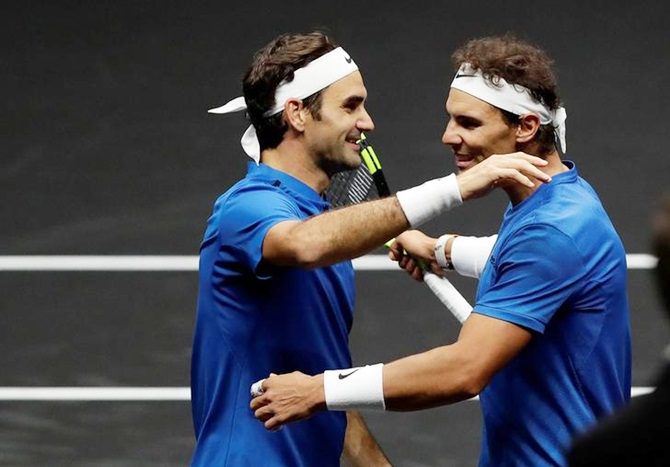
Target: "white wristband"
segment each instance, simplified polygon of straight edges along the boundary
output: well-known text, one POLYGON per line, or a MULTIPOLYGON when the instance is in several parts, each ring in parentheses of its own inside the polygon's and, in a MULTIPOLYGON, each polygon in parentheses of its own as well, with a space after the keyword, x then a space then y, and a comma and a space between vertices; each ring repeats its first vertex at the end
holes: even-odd
POLYGON ((451 246, 451 262, 454 268, 459 274, 469 277, 479 278, 487 262, 498 236, 497 234, 487 237, 459 236, 454 239, 451 246))
POLYGON ((385 410, 383 387, 383 363, 374 365, 338 370, 328 370, 324 372, 324 384, 325 400, 328 410, 363 410, 368 409, 385 410))
POLYGON ((433 249, 435 258, 437 263, 441 268, 443 270, 453 270, 454 266, 447 260, 446 255, 445 247, 450 238, 457 236, 453 234, 446 234, 439 237, 436 242, 433 249))
POLYGON ((431 180, 415 187, 397 192, 396 196, 411 227, 415 228, 433 218, 443 212, 460 205, 463 203, 455 173, 443 178, 431 180))

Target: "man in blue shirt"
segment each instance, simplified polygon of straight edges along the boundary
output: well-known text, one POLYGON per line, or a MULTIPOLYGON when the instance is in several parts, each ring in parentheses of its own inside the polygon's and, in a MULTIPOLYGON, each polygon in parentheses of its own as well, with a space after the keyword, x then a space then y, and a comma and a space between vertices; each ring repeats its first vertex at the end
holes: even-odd
MULTIPOLYGON (((657 370, 653 383, 656 389, 651 393, 636 397, 630 404, 598 422, 596 426, 576 438, 568 454, 568 466, 573 467, 603 467, 607 466, 630 467, 644 466, 659 467, 670 465, 670 452, 666 444, 670 426, 670 347, 666 347, 663 357, 663 363, 657 370)), ((666 193, 662 198, 653 219, 652 253, 659 259, 653 271, 656 288, 661 299, 661 306, 666 318, 670 318, 670 193, 666 193)))
MULTIPOLYGON (((499 182, 511 200, 495 243, 481 274, 475 305, 456 342, 384 365, 332 371, 312 377, 298 373, 270 377, 259 384, 262 394, 250 403, 256 415, 270 430, 323 409, 380 408, 405 411, 423 409, 480 396, 484 422, 480 466, 563 465, 571 438, 630 399, 631 359, 628 301, 626 293, 626 261, 623 246, 595 192, 579 175, 573 162, 562 160, 558 147, 565 153, 565 111, 561 106, 549 59, 541 49, 510 36, 472 40, 453 54, 457 71, 445 106, 450 119, 442 140, 452 148, 461 175, 470 174, 497 154, 521 151, 539 156, 549 162, 542 170, 553 178, 551 183, 527 187, 499 182)), ((435 239, 413 230, 398 237, 390 255, 417 278, 421 276, 413 256, 429 262, 434 273, 450 268, 451 254, 459 239, 445 236, 435 239)))

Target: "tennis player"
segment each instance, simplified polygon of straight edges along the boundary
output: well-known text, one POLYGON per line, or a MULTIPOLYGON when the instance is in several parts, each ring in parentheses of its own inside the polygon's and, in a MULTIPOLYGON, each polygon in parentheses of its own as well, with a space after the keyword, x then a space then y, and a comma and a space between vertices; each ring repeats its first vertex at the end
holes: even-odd
MULTIPOLYGON (((655 389, 652 393, 636 397, 629 405, 602 420, 594 427, 575 439, 568 456, 568 466, 573 467, 635 467, 639 466, 660 467, 670 465, 670 451, 666 445, 670 428, 670 347, 666 347, 662 365, 657 370, 654 383, 655 389)), ((670 192, 661 198, 653 219, 652 249, 659 261, 653 271, 656 288, 661 299, 661 306, 666 318, 670 318, 670 192)))
MULTIPOLYGON (((484 424, 480 457, 480 466, 540 466, 565 464, 565 453, 573 437, 630 400, 631 369, 629 314, 626 288, 626 260, 623 245, 592 187, 579 175, 575 163, 561 158, 559 148, 565 152, 565 116, 547 54, 538 47, 510 36, 471 40, 453 54, 456 71, 446 104, 449 119, 442 141, 452 148, 461 175, 471 173, 497 153, 522 151, 541 157, 549 163, 541 169, 553 178, 551 183, 527 187, 501 183, 510 200, 491 253, 481 273, 474 309, 455 343, 385 364, 335 370, 312 376, 297 373, 269 377, 252 388, 258 396, 250 402, 256 416, 270 430, 325 410, 373 409, 403 411, 423 409, 463 401, 479 394, 484 424)), ((432 262, 433 269, 448 268, 444 250, 445 238, 431 239, 410 231, 400 237, 391 254, 414 272, 413 264, 401 252, 432 262)))
POLYGON ((198 305, 191 368, 192 408, 196 439, 192 465, 335 466, 343 456, 355 465, 387 465, 387 460, 356 411, 322 413, 305 423, 270 434, 256 421, 248 407, 250 384, 271 371, 283 372, 295 370, 311 373, 351 366, 348 337, 353 322, 354 294, 353 268, 349 260, 376 248, 408 228, 492 189, 494 182, 502 179, 533 186, 527 175, 547 182, 550 178, 535 166, 546 164, 542 159, 522 154, 496 157, 482 166, 478 176, 451 175, 402 192, 386 199, 331 211, 322 195, 334 173, 360 165, 358 140, 375 126, 365 107, 367 91, 353 58, 323 33, 280 36, 257 53, 242 82, 244 96, 210 112, 219 113, 246 111, 252 123, 243 136, 242 146, 251 159, 247 176, 224 193, 215 203, 201 246, 198 305))

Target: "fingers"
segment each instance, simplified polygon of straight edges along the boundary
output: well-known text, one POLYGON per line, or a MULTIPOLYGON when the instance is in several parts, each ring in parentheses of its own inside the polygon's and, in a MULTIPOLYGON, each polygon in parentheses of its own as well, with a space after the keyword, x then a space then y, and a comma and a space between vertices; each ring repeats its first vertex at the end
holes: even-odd
POLYGON ((276 415, 272 409, 267 405, 261 405, 260 407, 254 410, 254 414, 255 418, 262 422, 265 428, 271 431, 276 431, 281 428, 283 424, 280 416, 276 415))
POLYGON ((415 279, 421 281, 423 277, 423 270, 415 259, 408 255, 404 255, 398 262, 399 268, 403 269, 415 279))
POLYGON ((526 186, 530 188, 535 187, 535 183, 526 175, 518 170, 507 169, 509 170, 501 170, 500 174, 500 178, 493 182, 493 187, 496 188, 512 185, 515 183, 526 186))
POLYGON ((389 249, 388 254, 389 258, 393 261, 400 261, 404 255, 402 249, 397 247, 395 242, 389 249))
MULTIPOLYGON (((547 160, 521 152, 510 154, 506 156, 510 159, 509 163, 511 164, 512 168, 518 171, 515 175, 519 175, 519 172, 533 177, 541 181, 546 182, 551 181, 551 177, 540 169, 548 164, 547 160)), ((523 177, 525 178, 524 182, 532 183, 528 177, 523 177)))
POLYGON ((528 177, 523 175, 520 178, 519 175, 524 174, 545 182, 551 181, 551 177, 540 169, 548 164, 546 160, 520 152, 504 155, 493 155, 490 159, 489 164, 499 167, 502 177, 507 178, 511 177, 519 181, 523 181, 523 184, 532 183, 528 177))
MULTIPOLYGON (((270 431, 276 431, 282 428, 283 422, 280 416, 276 415, 274 409, 272 409, 270 398, 265 394, 267 389, 262 386, 266 379, 262 379, 252 384, 251 389, 251 393, 252 399, 250 403, 250 409, 254 412, 254 416, 265 425, 263 426, 270 431)), ((277 375, 271 372, 270 376, 275 376, 277 375)))
POLYGON ((266 379, 262 379, 252 384, 250 390, 251 397, 254 398, 263 394, 264 393, 264 389, 262 386, 265 380, 266 379))
POLYGON ((472 199, 482 196, 492 189, 517 184, 532 188, 536 186, 534 179, 545 183, 551 181, 551 177, 543 172, 542 168, 548 164, 546 160, 520 152, 510 154, 492 155, 480 163, 461 173, 457 177, 463 199, 472 199))

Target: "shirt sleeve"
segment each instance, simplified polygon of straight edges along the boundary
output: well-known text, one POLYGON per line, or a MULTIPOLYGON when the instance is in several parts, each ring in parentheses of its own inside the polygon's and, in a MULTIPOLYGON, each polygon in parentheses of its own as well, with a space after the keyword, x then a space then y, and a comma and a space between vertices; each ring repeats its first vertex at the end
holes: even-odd
POLYGON ((573 294, 581 280, 585 270, 584 263, 573 241, 561 231, 550 225, 537 224, 522 228, 509 237, 504 243, 494 247, 488 267, 493 267, 489 284, 484 290, 479 290, 474 310, 478 313, 512 322, 538 332, 543 333, 547 324, 554 315, 573 294))
POLYGON ((230 196, 222 208, 219 229, 222 249, 230 256, 235 263, 240 264, 261 279, 271 277, 271 268, 261 267, 262 261, 262 246, 266 234, 275 225, 283 221, 301 219, 301 212, 294 200, 279 188, 269 185, 257 186, 242 189, 230 196))

